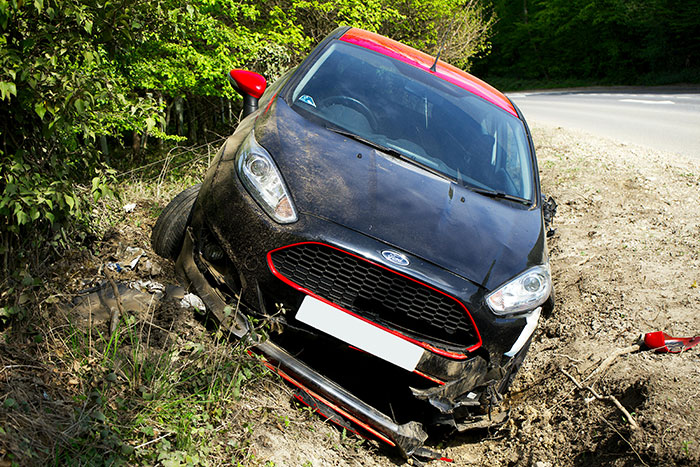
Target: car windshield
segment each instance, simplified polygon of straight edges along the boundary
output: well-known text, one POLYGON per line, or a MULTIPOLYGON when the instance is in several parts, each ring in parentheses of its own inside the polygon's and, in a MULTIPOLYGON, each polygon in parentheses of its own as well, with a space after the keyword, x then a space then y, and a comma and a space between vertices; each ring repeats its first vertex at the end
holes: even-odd
POLYGON ((534 192, 533 169, 525 129, 521 121, 509 113, 461 88, 413 66, 358 46, 338 41, 329 46, 298 82, 291 95, 293 109, 327 127, 356 135, 361 139, 399 153, 414 162, 450 178, 465 186, 487 194, 496 194, 532 201, 534 192))

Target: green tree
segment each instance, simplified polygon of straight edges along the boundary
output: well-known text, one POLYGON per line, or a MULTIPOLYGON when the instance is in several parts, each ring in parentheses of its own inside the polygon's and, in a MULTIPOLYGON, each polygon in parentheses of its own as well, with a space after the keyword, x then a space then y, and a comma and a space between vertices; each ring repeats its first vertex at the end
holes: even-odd
POLYGON ((494 7, 500 21, 494 26, 493 53, 489 57, 477 64, 477 69, 484 74, 541 79, 579 78, 621 83, 638 81, 640 77, 674 73, 700 82, 700 18, 697 14, 700 9, 700 0, 523 0, 519 2, 497 0, 494 7))
POLYGON ((122 43, 129 38, 123 22, 128 21, 128 9, 94 2, 36 0, 32 3, 0 1, 0 170, 1 183, 0 214, 5 220, 0 230, 5 271, 12 259, 22 259, 9 253, 14 247, 18 253, 39 246, 45 238, 65 244, 62 228, 74 224, 86 225, 89 217, 86 202, 110 193, 107 181, 109 173, 99 153, 93 150, 95 141, 102 135, 113 134, 136 127, 153 127, 159 112, 155 103, 132 92, 127 81, 109 57, 108 43, 122 43))
POLYGON ((435 55, 442 49, 440 55, 442 59, 468 71, 474 58, 485 55, 489 52, 491 30, 496 20, 491 11, 490 4, 474 0, 461 1, 445 0, 410 0, 389 2, 401 14, 401 21, 386 23, 379 32, 413 46, 428 53, 435 55))

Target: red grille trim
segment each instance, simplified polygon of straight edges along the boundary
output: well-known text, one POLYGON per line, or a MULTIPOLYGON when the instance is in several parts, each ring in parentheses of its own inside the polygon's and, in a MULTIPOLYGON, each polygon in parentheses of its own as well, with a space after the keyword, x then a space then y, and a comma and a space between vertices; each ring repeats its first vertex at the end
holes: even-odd
POLYGON ((279 279, 296 290, 313 297, 340 310, 366 322, 385 331, 417 345, 431 352, 439 355, 457 360, 463 360, 470 357, 464 353, 452 352, 439 348, 429 343, 415 339, 395 330, 388 328, 355 313, 324 298, 294 282, 285 276, 276 269, 273 263, 272 256, 275 252, 300 245, 318 245, 336 250, 418 284, 444 296, 455 302, 462 308, 469 319, 476 335, 477 342, 466 349, 466 352, 472 352, 482 346, 482 339, 478 329, 471 315, 464 304, 450 295, 422 282, 382 265, 337 247, 327 244, 319 242, 299 242, 272 250, 267 253, 267 259, 268 265, 272 273, 279 279))

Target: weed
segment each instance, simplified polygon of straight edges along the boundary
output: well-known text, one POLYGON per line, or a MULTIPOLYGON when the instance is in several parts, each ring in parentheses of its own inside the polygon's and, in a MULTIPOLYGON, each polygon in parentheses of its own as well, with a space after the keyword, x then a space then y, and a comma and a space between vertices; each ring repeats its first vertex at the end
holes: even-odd
POLYGON ((284 428, 289 428, 290 424, 290 421, 288 416, 284 415, 282 416, 280 416, 279 419, 284 428))
POLYGON ((682 449, 685 456, 688 457, 690 453, 689 448, 689 447, 692 442, 691 440, 687 440, 682 442, 682 449))
MULTIPOLYGON (((176 304, 158 303, 139 313, 123 312, 114 331, 110 332, 109 323, 79 324, 70 311, 56 311, 56 304, 70 302, 64 291, 86 286, 72 277, 95 275, 99 281, 103 260, 81 253, 77 263, 67 255, 63 262, 53 265, 57 276, 55 285, 23 270, 15 270, 0 298, 0 322, 10 322, 0 337, 0 353, 5 368, 32 368, 38 376, 8 370, 0 374, 0 451, 4 459, 22 465, 45 463, 79 465, 183 465, 205 464, 262 465, 250 448, 253 429, 237 419, 239 400, 247 385, 256 383, 269 373, 256 358, 249 356, 247 343, 231 339, 227 332, 207 330, 190 311, 181 310, 176 304)), ((174 181, 167 172, 154 172, 159 181, 135 182, 122 197, 145 208, 135 213, 124 213, 117 198, 102 199, 95 206, 99 227, 105 230, 118 225, 120 231, 141 228, 150 222, 169 196, 196 180, 188 175, 174 181)), ((105 259, 115 247, 103 241, 92 246, 105 259)), ((254 322, 258 340, 266 337, 265 322, 254 322)), ((289 420, 280 419, 288 427, 289 420)))

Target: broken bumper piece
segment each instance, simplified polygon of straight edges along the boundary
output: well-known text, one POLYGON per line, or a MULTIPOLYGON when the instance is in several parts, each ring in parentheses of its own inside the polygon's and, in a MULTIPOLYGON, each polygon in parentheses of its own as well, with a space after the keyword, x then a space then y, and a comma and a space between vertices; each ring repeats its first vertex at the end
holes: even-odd
MULTIPOLYGON (((301 361, 271 340, 253 343, 253 350, 263 356, 264 365, 297 389, 297 399, 331 421, 362 436, 375 438, 396 449, 405 458, 413 457, 424 460, 440 459, 441 455, 423 447, 428 435, 422 423, 415 421, 400 423, 365 402, 343 387, 301 361)), ((529 338, 527 344, 503 367, 489 369, 486 359, 478 355, 462 360, 450 359, 426 350, 415 364, 414 373, 430 380, 437 385, 429 388, 409 388, 415 400, 424 402, 435 410, 430 420, 432 425, 442 426, 462 431, 475 428, 485 428, 503 423, 508 415, 497 408, 502 398, 501 393, 508 385, 511 377, 519 366, 529 345, 529 338)), ((188 231, 175 268, 197 292, 214 318, 237 338, 248 338, 249 327, 242 315, 228 311, 225 298, 219 290, 212 286, 195 262, 192 233, 188 231)))

